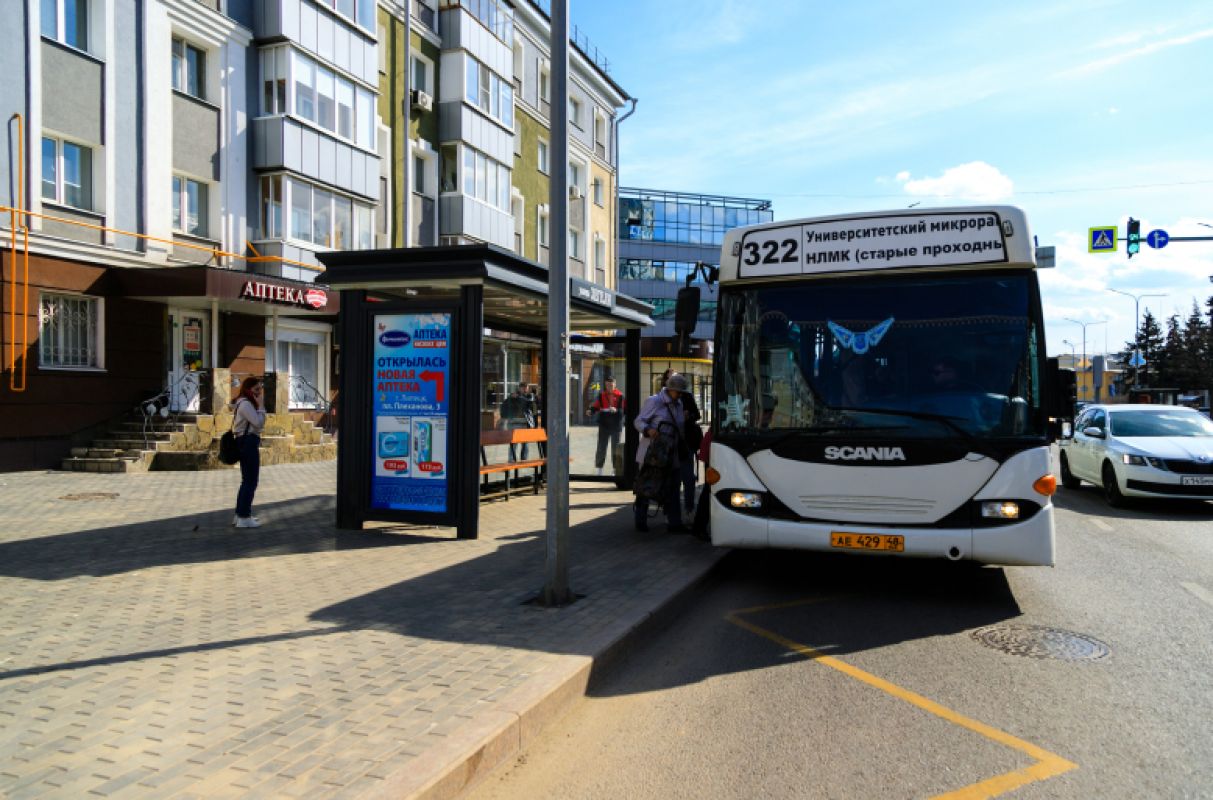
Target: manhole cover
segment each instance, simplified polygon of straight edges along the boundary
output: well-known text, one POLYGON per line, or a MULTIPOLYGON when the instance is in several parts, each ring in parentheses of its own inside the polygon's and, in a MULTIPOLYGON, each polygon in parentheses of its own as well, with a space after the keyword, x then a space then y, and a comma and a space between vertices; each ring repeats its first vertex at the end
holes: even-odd
POLYGON ((1088 636, 1051 627, 1032 625, 999 625, 980 628, 971 633, 972 637, 986 646, 1009 654, 1040 659, 1051 659, 1069 661, 1090 661, 1105 658, 1110 652, 1110 648, 1098 640, 1088 636))
POLYGON ((58 499, 69 501, 106 500, 111 500, 119 497, 119 493, 91 492, 70 494, 61 497, 58 499))

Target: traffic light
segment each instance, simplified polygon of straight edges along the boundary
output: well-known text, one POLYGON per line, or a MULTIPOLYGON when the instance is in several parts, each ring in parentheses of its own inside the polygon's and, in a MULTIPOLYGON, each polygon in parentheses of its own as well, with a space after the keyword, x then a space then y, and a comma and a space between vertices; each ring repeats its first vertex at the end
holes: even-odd
POLYGON ((1128 258, 1131 258, 1140 251, 1140 244, 1141 240, 1140 233, 1140 221, 1130 217, 1127 226, 1127 247, 1126 247, 1128 258))

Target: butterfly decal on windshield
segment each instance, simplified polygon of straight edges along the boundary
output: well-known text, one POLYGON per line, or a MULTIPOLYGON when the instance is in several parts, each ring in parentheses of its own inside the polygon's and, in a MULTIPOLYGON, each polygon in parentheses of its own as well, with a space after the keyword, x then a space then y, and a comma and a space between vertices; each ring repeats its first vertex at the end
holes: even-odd
POLYGON ((849 348, 859 355, 866 353, 870 348, 878 344, 894 322, 894 318, 890 317, 866 331, 854 332, 832 321, 827 321, 828 327, 844 349, 849 348))
POLYGON ((718 403, 719 407, 727 413, 722 423, 722 428, 735 428, 744 427, 746 423, 745 419, 750 401, 737 394, 728 395, 727 402, 718 403))

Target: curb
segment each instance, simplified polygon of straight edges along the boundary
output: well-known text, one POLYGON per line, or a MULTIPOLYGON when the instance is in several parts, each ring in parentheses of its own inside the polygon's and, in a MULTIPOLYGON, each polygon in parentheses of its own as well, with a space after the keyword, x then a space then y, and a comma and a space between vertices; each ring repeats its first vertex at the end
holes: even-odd
POLYGON ((659 629, 681 611, 697 590, 709 580, 729 550, 718 549, 715 557, 658 600, 654 608, 634 620, 620 620, 601 634, 590 656, 571 656, 524 684, 499 701, 495 710, 478 716, 452 737, 424 753, 424 762, 387 776, 380 787, 365 796, 373 799, 450 800, 457 798, 530 745, 549 725, 565 715, 608 670, 620 662, 649 633, 659 629))

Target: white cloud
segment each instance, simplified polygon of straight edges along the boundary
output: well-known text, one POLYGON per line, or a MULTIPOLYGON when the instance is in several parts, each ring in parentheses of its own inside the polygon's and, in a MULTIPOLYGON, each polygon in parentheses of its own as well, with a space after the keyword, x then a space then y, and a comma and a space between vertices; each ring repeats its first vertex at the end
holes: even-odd
POLYGON ((1130 60, 1142 57, 1170 48, 1190 44, 1213 36, 1213 27, 1186 35, 1151 43, 1113 56, 1089 62, 1058 73, 1057 78, 1083 77, 1096 73, 1130 60))
POLYGON ((896 176, 908 195, 921 197, 935 197, 989 202, 1008 198, 1014 194, 1013 181, 994 167, 982 161, 974 161, 946 169, 939 177, 911 179, 908 172, 901 172, 896 176))

